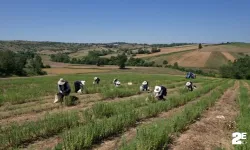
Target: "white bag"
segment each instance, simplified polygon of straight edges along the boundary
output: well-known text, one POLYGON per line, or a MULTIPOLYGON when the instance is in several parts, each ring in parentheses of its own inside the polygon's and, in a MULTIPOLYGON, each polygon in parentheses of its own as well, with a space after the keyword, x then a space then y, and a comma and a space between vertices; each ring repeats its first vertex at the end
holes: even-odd
POLYGON ((143 87, 141 85, 140 87, 140 91, 143 91, 143 87))
POLYGON ((57 103, 59 100, 58 95, 56 93, 54 103, 57 103))
POLYGON ((77 92, 77 93, 81 93, 82 91, 80 88, 77 92))

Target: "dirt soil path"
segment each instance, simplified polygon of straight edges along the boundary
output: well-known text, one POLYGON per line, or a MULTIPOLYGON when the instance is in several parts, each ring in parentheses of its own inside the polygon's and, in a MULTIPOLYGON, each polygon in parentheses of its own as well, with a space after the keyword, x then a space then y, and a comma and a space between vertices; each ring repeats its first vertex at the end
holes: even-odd
POLYGON ((180 58, 171 60, 171 62, 169 63, 174 64, 176 62, 177 62, 179 66, 188 67, 204 67, 211 53, 212 52, 201 52, 197 50, 198 51, 193 51, 185 54, 180 58))
POLYGON ((234 62, 235 58, 234 56, 227 52, 221 52, 227 59, 233 62, 234 62))
POLYGON ((233 149, 231 142, 231 135, 234 131, 235 125, 235 120, 238 113, 238 107, 236 103, 237 92, 239 87, 239 82, 237 81, 233 88, 228 89, 221 98, 217 101, 215 105, 209 109, 204 113, 202 115, 201 119, 188 127, 190 128, 186 131, 179 137, 174 140, 173 145, 170 146, 170 149, 175 150, 210 150, 218 148, 233 149))
MULTIPOLYGON (((115 150, 122 145, 122 138, 126 138, 124 139, 128 142, 132 140, 136 135, 136 127, 131 127, 133 128, 129 128, 126 132, 121 135, 117 135, 116 137, 111 137, 105 140, 99 145, 97 145, 93 146, 92 150, 115 150)), ((156 121, 160 119, 166 119, 172 116, 181 111, 187 106, 193 105, 194 104, 200 100, 200 98, 198 98, 194 100, 189 102, 184 105, 174 108, 173 108, 166 112, 163 112, 159 114, 155 117, 142 120, 136 124, 137 127, 143 125, 151 123, 156 121)), ((202 96, 207 96, 213 91, 211 91, 202 96)))

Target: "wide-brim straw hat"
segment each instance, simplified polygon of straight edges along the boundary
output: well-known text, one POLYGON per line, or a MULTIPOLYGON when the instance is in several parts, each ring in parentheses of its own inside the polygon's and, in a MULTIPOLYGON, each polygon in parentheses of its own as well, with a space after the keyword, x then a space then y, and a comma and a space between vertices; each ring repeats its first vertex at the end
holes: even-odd
POLYGON ((159 86, 155 86, 154 92, 160 92, 161 91, 161 87, 159 86))
POLYGON ((94 77, 94 80, 98 79, 96 78, 98 77, 94 77))
POLYGON ((65 80, 62 78, 58 81, 58 85, 64 85, 65 84, 65 80))
POLYGON ((188 82, 187 81, 186 86, 190 86, 191 84, 192 83, 188 82))
POLYGON ((143 85, 147 85, 147 81, 145 81, 141 84, 143 85))

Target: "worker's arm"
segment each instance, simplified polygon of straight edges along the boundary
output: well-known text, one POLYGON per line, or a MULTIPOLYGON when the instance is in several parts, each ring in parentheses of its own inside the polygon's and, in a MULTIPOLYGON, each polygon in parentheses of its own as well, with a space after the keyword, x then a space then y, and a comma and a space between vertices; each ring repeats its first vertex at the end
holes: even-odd
POLYGON ((62 92, 60 85, 58 85, 58 90, 61 94, 62 92))

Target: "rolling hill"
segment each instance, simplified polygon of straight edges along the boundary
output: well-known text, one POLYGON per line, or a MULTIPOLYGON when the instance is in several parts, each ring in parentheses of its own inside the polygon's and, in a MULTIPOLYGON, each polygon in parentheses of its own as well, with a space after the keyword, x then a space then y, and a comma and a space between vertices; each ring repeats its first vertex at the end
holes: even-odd
POLYGON ((193 47, 183 47, 180 49, 173 52, 166 53, 162 53, 162 55, 150 56, 143 58, 151 61, 155 61, 156 64, 162 65, 164 60, 167 60, 169 64, 173 65, 176 61, 177 62, 179 66, 185 67, 204 68, 210 68, 215 69, 225 64, 229 61, 233 61, 238 58, 243 56, 246 54, 250 54, 250 45, 248 44, 240 44, 236 43, 238 44, 217 45, 208 45, 206 46, 201 49, 189 49, 193 47))

